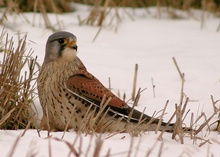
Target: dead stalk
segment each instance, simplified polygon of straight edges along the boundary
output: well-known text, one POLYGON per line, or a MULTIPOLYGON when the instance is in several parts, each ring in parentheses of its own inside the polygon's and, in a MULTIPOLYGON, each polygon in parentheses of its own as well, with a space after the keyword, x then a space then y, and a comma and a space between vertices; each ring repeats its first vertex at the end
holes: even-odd
POLYGON ((216 107, 216 105, 220 100, 216 100, 216 102, 211 94, 211 99, 213 107, 215 113, 216 113, 220 110, 216 107))
POLYGON ((90 157, 88 155, 92 145, 92 141, 93 137, 92 135, 89 141, 89 144, 88 145, 85 153, 85 157, 90 157))
POLYGON ((66 144, 70 151, 74 156, 75 157, 79 157, 80 155, 76 150, 74 147, 74 145, 71 145, 69 142, 62 139, 56 138, 50 138, 47 140, 53 139, 60 142, 64 142, 66 144))
POLYGON ((181 85, 181 90, 180 101, 180 105, 183 101, 184 95, 184 89, 185 75, 186 74, 182 73, 179 67, 175 58, 176 57, 172 57, 174 63, 176 67, 178 72, 181 79, 182 84, 181 85))
POLYGON ((34 116, 36 115, 34 114, 28 122, 27 126, 26 127, 21 135, 21 137, 23 137, 27 131, 29 129, 34 116))
POLYGON ((151 80, 153 91, 153 96, 155 99, 156 94, 155 96, 155 87, 157 86, 155 86, 153 78, 151 78, 151 80))
POLYGON ((155 133, 156 135, 157 133, 158 132, 161 125, 163 118, 164 113, 165 114, 166 109, 169 102, 168 100, 167 100, 161 115, 160 118, 159 123, 158 121, 157 127, 155 133))
POLYGON ((162 131, 161 132, 157 139, 160 140, 162 140, 162 137, 164 133, 166 130, 166 129, 169 125, 173 119, 176 114, 176 110, 168 121, 166 125, 162 131))
POLYGON ((138 64, 135 64, 134 78, 133 83, 132 97, 132 101, 136 100, 135 99, 136 89, 137 80, 138 68, 138 64))
POLYGON ((156 7, 157 5, 157 18, 160 19, 161 17, 161 13, 160 0, 157 0, 156 7))
POLYGON ((205 25, 205 12, 207 7, 207 3, 206 0, 202 0, 201 2, 202 6, 202 10, 201 19, 201 24, 200 28, 203 29, 205 25))
POLYGON ((176 67, 178 72, 181 79, 183 79, 182 76, 182 72, 181 72, 176 60, 175 57, 172 57, 174 63, 176 67))
POLYGON ((182 145, 184 143, 183 138, 182 122, 182 112, 180 106, 181 108, 180 104, 178 107, 176 104, 176 120, 177 118, 174 129, 172 136, 172 139, 175 139, 176 135, 178 135, 180 139, 182 145))
POLYGON ((73 116, 73 114, 76 108, 76 106, 74 106, 72 110, 69 118, 68 119, 67 123, 63 132, 63 134, 61 138, 62 139, 64 137, 65 133, 67 130, 69 126, 71 120, 73 116))
POLYGON ((111 78, 109 76, 108 79, 109 89, 111 92, 111 78))
POLYGON ((211 116, 205 121, 206 122, 202 124, 199 128, 200 129, 197 129, 194 133, 194 135, 197 135, 206 125, 207 127, 209 122, 215 115, 215 113, 213 113, 212 116, 211 116))
POLYGON ((220 20, 217 28, 216 31, 219 32, 220 30, 220 20))
POLYGON ((138 157, 138 151, 140 147, 141 142, 141 138, 139 138, 138 143, 135 150, 134 157, 138 157))
POLYGON ((48 141, 48 156, 51 157, 52 157, 52 153, 51 142, 51 138, 49 136, 48 141))
POLYGON ((190 139, 193 139, 193 126, 194 118, 194 114, 192 112, 191 114, 190 127, 190 131, 191 129, 190 134, 190 139))
POLYGON ((8 157, 13 157, 13 155, 17 146, 20 139, 20 136, 18 136, 12 146, 7 156, 8 157))
POLYGON ((161 145, 160 145, 158 157, 161 157, 162 155, 163 150, 162 152, 163 148, 164 143, 162 142, 161 141, 161 145))
POLYGON ((140 98, 141 88, 139 88, 136 96, 134 100, 134 106, 137 106, 140 98))
POLYGON ((95 36, 92 41, 92 43, 95 42, 95 41, 102 29, 102 26, 100 26, 95 36))
POLYGON ((152 152, 155 148, 158 142, 157 140, 153 145, 147 152, 146 157, 150 157, 150 156, 152 152))
POLYGON ((99 136, 96 140, 96 144, 95 149, 93 155, 93 157, 99 157, 100 156, 100 152, 103 144, 103 140, 101 140, 101 136, 99 136))
POLYGON ((131 140, 130 145, 128 151, 128 156, 126 157, 131 157, 131 154, 133 146, 134 140, 133 142, 133 137, 131 137, 131 140))

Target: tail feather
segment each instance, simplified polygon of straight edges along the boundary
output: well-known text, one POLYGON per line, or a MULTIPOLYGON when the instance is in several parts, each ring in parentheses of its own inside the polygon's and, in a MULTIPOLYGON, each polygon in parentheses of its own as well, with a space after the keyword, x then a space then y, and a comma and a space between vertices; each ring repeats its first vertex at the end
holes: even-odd
MULTIPOLYGON (((110 114, 119 114, 115 117, 119 117, 124 116, 125 118, 126 119, 133 123, 137 123, 142 122, 144 124, 150 123, 148 124, 151 125, 149 130, 156 130, 158 124, 160 120, 160 119, 149 116, 137 110, 130 107, 122 108, 110 107, 110 111, 109 109, 110 114)), ((168 132, 172 132, 174 127, 174 124, 172 123, 168 124, 165 122, 161 122, 160 127, 159 125, 159 130, 162 131, 164 130, 168 132)))

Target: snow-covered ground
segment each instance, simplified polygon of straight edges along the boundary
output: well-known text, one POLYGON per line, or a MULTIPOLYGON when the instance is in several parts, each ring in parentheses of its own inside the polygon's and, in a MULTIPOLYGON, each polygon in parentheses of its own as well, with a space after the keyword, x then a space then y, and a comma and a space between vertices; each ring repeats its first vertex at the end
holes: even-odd
MULTIPOLYGON (((147 89, 141 93, 140 103, 137 107, 141 112, 146 106, 146 114, 151 115, 156 111, 160 111, 164 106, 167 100, 170 100, 163 120, 168 121, 175 109, 175 104, 179 104, 181 87, 181 80, 171 57, 175 57, 182 73, 184 72, 185 78, 184 92, 189 99, 187 107, 190 111, 185 121, 186 125, 189 126, 191 112, 196 119, 203 111, 208 118, 214 113, 210 95, 213 95, 215 100, 219 99, 220 87, 220 32, 216 32, 220 19, 207 14, 204 28, 200 29, 201 22, 199 20, 201 13, 198 11, 193 11, 198 18, 187 17, 186 13, 179 13, 188 18, 178 19, 169 19, 165 17, 158 19, 154 17, 156 14, 156 9, 152 8, 148 9, 127 10, 133 18, 133 21, 123 9, 119 10, 122 21, 117 25, 113 23, 112 25, 103 27, 96 40, 92 42, 99 28, 83 25, 79 27, 77 15, 83 20, 89 13, 89 6, 76 6, 76 11, 72 13, 57 15, 57 17, 53 14, 48 15, 53 26, 58 24, 57 18, 63 30, 71 32, 77 36, 78 40, 78 55, 84 63, 89 71, 101 81, 106 86, 108 86, 108 78, 111 77, 111 86, 116 93, 119 91, 121 96, 125 92, 127 101, 131 96, 135 63, 139 65, 137 88, 147 89), (155 98, 153 93, 152 78, 155 86, 155 98)), ((115 135, 111 137, 107 134, 93 136, 89 135, 77 135, 74 131, 66 132, 62 142, 54 138, 47 138, 47 131, 41 131, 39 136, 36 130, 28 130, 23 137, 19 138, 14 151, 9 151, 23 130, 9 131, 11 130, 0 130, 0 148, 1 156, 10 156, 10 152, 14 152, 13 156, 30 156, 34 154, 38 157, 44 157, 49 156, 53 157, 68 156, 70 150, 64 141, 69 142, 78 152, 82 151, 82 156, 86 156, 86 152, 88 149, 88 156, 92 156, 97 140, 100 136, 104 143, 101 150, 101 156, 106 156, 109 150, 110 156, 129 156, 129 150, 133 150, 130 156, 163 156, 161 157, 180 156, 184 157, 192 156, 196 157, 209 156, 220 156, 220 137, 218 132, 212 131, 208 134, 205 129, 198 135, 202 139, 192 140, 187 134, 184 138, 184 144, 180 144, 179 140, 171 140, 172 134, 164 133, 162 141, 156 140, 160 133, 148 132, 137 137, 133 137, 124 133, 115 135), (205 139, 210 141, 199 147, 199 146, 205 139)), ((26 13, 22 16, 17 14, 7 15, 6 28, 7 33, 16 40, 18 32, 23 33, 27 33, 27 48, 32 48, 37 56, 39 64, 43 63, 45 45, 47 38, 53 32, 45 27, 41 14, 26 13)), ((51 135, 60 139, 64 132, 53 132, 51 135)), ((217 114, 212 120, 212 122, 218 119, 217 114)), ((40 105, 36 98, 36 105, 40 105)))

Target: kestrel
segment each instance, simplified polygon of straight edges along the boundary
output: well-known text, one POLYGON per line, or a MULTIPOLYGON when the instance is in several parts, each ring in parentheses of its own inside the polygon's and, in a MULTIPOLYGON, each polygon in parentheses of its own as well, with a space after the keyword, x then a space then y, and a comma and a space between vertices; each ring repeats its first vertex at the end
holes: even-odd
MULTIPOLYGON (((41 105, 43 109, 43 117, 41 123, 41 128, 51 130, 63 130, 72 128, 77 131, 81 129, 83 125, 91 125, 86 123, 89 119, 89 123, 93 123, 94 131, 99 131, 104 132, 112 130, 119 131, 128 131, 129 125, 134 123, 134 126, 142 121, 142 124, 146 126, 146 130, 154 130, 159 122, 159 119, 153 118, 137 110, 130 107, 123 101, 115 95, 108 89, 96 78, 91 74, 87 70, 81 61, 76 55, 77 51, 76 41, 77 42, 76 36, 68 32, 61 31, 53 34, 48 38, 46 45, 46 51, 44 61, 39 73, 37 81, 38 85, 38 92, 41 105), (100 105, 104 97, 110 100, 103 109, 100 105), (101 108, 103 111, 98 118, 93 118, 99 114, 101 108), (89 116, 85 119, 90 112, 94 112, 93 116, 89 116), (99 123, 102 119, 102 125, 99 123), (150 125, 146 125, 150 123, 150 125)), ((161 130, 165 127, 166 123, 162 122, 159 130, 161 130)), ((168 130, 172 128, 173 124, 168 125, 168 130)))

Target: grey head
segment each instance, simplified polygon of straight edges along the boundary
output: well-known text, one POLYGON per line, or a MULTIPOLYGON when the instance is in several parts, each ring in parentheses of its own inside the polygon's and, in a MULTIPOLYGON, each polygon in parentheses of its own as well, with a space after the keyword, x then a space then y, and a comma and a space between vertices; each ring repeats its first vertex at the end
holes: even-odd
POLYGON ((77 39, 75 35, 69 32, 61 31, 59 32, 57 32, 49 36, 49 37, 46 44, 46 50, 44 61, 46 63, 56 60, 56 59, 65 58, 68 60, 74 59, 76 55, 77 47, 76 43, 77 39))

